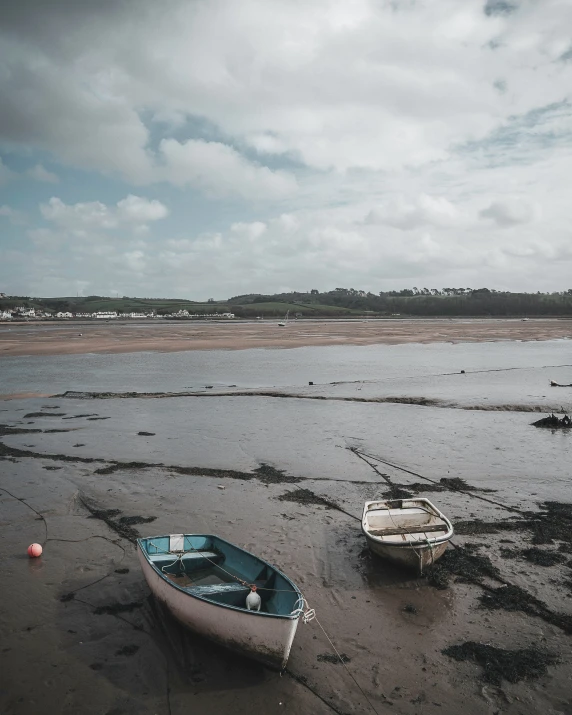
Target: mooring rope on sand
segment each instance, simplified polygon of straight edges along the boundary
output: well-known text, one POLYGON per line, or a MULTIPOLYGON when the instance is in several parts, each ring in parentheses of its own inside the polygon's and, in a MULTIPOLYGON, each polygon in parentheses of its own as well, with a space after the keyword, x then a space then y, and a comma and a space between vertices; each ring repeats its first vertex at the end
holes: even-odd
MULTIPOLYGON (((366 458, 373 459, 382 463, 390 467, 401 471, 429 482, 437 486, 443 486, 440 482, 415 472, 389 462, 377 456, 368 454, 359 450, 354 447, 348 447, 346 448, 367 463, 377 473, 382 476, 375 466, 368 462, 366 458)), ((511 506, 483 496, 476 494, 468 489, 451 485, 448 485, 449 489, 486 502, 512 512, 517 513, 523 516, 527 516, 527 512, 516 507, 511 506)))

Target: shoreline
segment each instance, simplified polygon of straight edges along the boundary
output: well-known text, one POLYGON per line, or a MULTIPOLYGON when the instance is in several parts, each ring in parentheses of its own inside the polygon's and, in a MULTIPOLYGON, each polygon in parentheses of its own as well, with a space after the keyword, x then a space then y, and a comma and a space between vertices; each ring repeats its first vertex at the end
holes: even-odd
POLYGON ((0 324, 0 357, 74 355, 94 353, 113 354, 144 352, 182 352, 196 350, 238 350, 258 348, 277 349, 319 346, 420 344, 441 343, 516 341, 537 341, 561 339, 572 339, 572 319, 542 319, 530 321, 491 319, 439 319, 391 321, 292 321, 284 328, 271 321, 256 323, 129 323, 98 325, 90 323, 67 324, 55 327, 44 323, 19 323, 14 331, 5 324, 0 324))

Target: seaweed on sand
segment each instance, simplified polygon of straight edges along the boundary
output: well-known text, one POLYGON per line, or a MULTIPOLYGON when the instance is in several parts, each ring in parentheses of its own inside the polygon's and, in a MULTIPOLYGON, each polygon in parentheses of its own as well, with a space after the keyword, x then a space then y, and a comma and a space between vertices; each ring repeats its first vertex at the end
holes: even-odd
POLYGON ((300 488, 287 492, 277 497, 278 500, 292 502, 304 505, 317 505, 324 506, 327 508, 335 508, 335 506, 328 500, 316 494, 310 490, 301 488, 300 488))
POLYGON ((556 613, 550 610, 546 604, 516 585, 506 585, 499 588, 492 588, 480 596, 481 607, 493 610, 521 611, 529 615, 540 617, 547 622, 557 626, 567 633, 572 633, 572 615, 556 613))
POLYGON ((102 606, 96 607, 94 611, 95 614, 98 615, 106 614, 113 615, 126 612, 130 612, 143 606, 143 602, 131 602, 124 604, 118 603, 102 606))
POLYGON ((535 548, 534 547, 526 549, 522 552, 523 556, 529 561, 537 565, 548 567, 564 562, 566 558, 563 554, 556 552, 535 548))
POLYGON ((470 661, 479 664, 483 669, 482 679, 486 682, 495 685, 501 685, 503 679, 515 684, 522 680, 531 680, 542 676, 546 674, 548 666, 558 663, 559 659, 556 655, 536 648, 516 650, 501 649, 490 645, 469 641, 462 644, 450 646, 441 651, 446 655, 458 661, 470 661))
POLYGON ((146 523, 151 520, 155 520, 155 517, 146 518, 142 517, 125 517, 117 518, 122 512, 117 509, 99 509, 85 500, 81 499, 82 504, 90 513, 92 518, 99 519, 106 523, 109 528, 123 538, 134 543, 139 537, 139 532, 131 525, 138 523, 146 523))
POLYGON ((300 478, 292 476, 286 474, 284 470, 281 470, 262 462, 259 467, 253 471, 254 473, 259 480, 267 484, 288 483, 296 483, 300 481, 300 478))
POLYGON ((339 658, 337 655, 329 653, 324 653, 316 655, 319 662, 325 662, 333 664, 340 664, 340 659, 343 664, 351 662, 351 658, 344 653, 341 653, 339 658))
POLYGON ((572 543, 572 504, 552 501, 548 501, 541 504, 543 511, 537 515, 531 525, 533 533, 532 543, 537 545, 540 544, 549 544, 556 540, 572 543))
POLYGON ((500 573, 487 556, 471 553, 464 549, 454 549, 446 552, 437 563, 428 568, 426 576, 429 583, 439 589, 447 589, 450 577, 455 575, 457 581, 462 582, 480 583, 483 578, 487 577, 500 580, 500 573))
POLYGON ((492 522, 488 522, 478 519, 473 520, 460 520, 455 522, 455 533, 458 535, 464 535, 471 536, 496 533, 507 531, 521 531, 530 528, 530 523, 521 519, 501 520, 492 522))

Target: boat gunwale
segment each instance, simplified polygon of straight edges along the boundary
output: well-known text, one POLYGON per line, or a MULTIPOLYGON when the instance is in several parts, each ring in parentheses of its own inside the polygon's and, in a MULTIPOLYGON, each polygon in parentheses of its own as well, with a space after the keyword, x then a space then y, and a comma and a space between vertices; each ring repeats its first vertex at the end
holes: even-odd
MULTIPOLYGON (((429 500, 425 498, 411 498, 413 499, 389 500, 373 500, 365 502, 362 517, 361 528, 366 538, 377 544, 390 548, 403 549, 428 549, 447 542, 454 536, 454 529, 449 519, 429 500), (366 525, 366 515, 370 511, 369 506, 375 504, 388 504, 395 501, 399 501, 407 503, 420 502, 431 507, 427 511, 443 520, 447 529, 446 533, 442 536, 426 537, 422 540, 414 541, 392 542, 384 541, 382 537, 371 534, 366 525)), ((388 507, 386 511, 390 511, 393 507, 388 507)))
MULTIPOLYGON (((171 534, 164 534, 137 538, 137 546, 154 572, 158 575, 170 586, 186 595, 207 603, 212 606, 227 608, 242 613, 255 616, 281 619, 296 620, 300 617, 300 611, 297 609, 293 612, 289 614, 274 614, 263 612, 250 610, 227 604, 216 602, 198 594, 193 593, 171 581, 165 575, 151 560, 148 553, 143 547, 141 542, 146 540, 171 537, 171 534)), ((276 567, 260 557, 214 534, 197 534, 193 533, 182 535, 186 537, 198 536, 196 537, 213 537, 238 550, 260 561, 284 578, 293 588, 293 592, 297 594, 299 599, 303 599, 302 593, 292 580, 276 567)))

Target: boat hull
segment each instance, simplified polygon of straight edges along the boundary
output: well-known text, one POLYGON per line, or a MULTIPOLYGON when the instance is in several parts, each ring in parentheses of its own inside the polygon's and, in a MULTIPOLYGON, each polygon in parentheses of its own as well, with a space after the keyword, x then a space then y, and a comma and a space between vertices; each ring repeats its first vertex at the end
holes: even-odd
POLYGON ((178 621, 191 630, 235 652, 240 653, 274 669, 282 670, 286 665, 298 624, 299 617, 277 617, 269 614, 250 612, 218 605, 193 596, 171 585, 159 575, 138 546, 138 556, 144 576, 152 593, 172 614, 178 621))
POLYGON ((430 547, 426 544, 417 544, 414 546, 399 546, 383 544, 365 534, 367 543, 370 550, 377 555, 394 563, 414 570, 420 575, 444 554, 448 546, 448 542, 433 545, 430 547))

